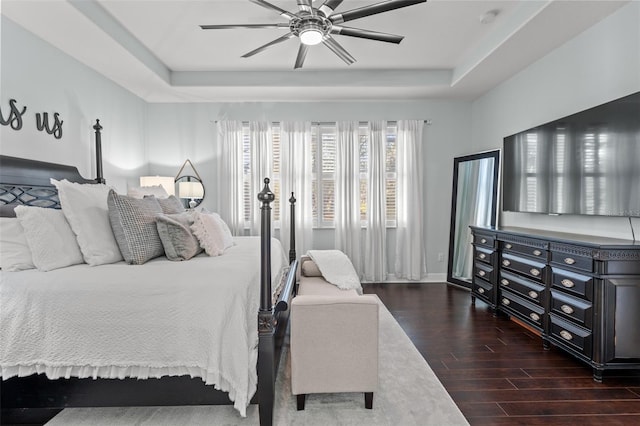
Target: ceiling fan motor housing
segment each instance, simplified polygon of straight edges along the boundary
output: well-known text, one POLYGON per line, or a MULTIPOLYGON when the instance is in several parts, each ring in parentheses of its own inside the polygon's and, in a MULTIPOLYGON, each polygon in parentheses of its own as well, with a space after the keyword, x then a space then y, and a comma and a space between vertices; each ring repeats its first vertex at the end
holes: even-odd
POLYGON ((299 37, 306 44, 319 44, 325 36, 330 33, 332 26, 332 22, 328 19, 318 14, 315 15, 307 14, 301 16, 297 16, 291 19, 289 26, 290 30, 294 35, 299 37), (306 32, 312 33, 304 37, 306 32), (309 40, 312 42, 305 42, 305 40, 309 40))

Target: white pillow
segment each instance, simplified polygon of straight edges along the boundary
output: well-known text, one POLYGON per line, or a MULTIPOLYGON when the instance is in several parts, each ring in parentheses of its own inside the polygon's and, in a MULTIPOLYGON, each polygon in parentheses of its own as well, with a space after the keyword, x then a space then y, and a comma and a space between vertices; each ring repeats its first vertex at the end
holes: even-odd
POLYGON ((170 195, 166 191, 162 185, 155 185, 153 186, 129 187, 127 192, 127 196, 134 198, 141 199, 147 196, 153 195, 157 198, 166 198, 170 195))
POLYGON ((56 209, 27 206, 17 206, 15 210, 18 220, 24 229, 26 239, 32 254, 34 265, 41 271, 47 271, 77 264, 83 263, 83 257, 74 234, 61 210, 56 209))
POLYGON ((235 244, 230 229, 224 220, 220 216, 218 213, 210 213, 218 222, 220 226, 222 231, 223 241, 223 245, 224 251, 235 244))
POLYGON ((209 210, 204 207, 198 207, 199 210, 195 210, 196 214, 205 214, 212 215, 219 223, 222 229, 223 241, 223 246, 225 250, 231 246, 235 245, 232 234, 229 227, 219 214, 214 212, 210 212, 209 210))
POLYGON ((77 238, 78 244, 86 263, 93 266, 117 262, 123 259, 112 230, 108 215, 107 196, 111 188, 103 184, 83 184, 73 183, 66 180, 58 181, 51 178, 51 183, 56 186, 63 212, 77 238))
POLYGON ((198 240, 201 246, 209 256, 215 257, 223 254, 225 249, 224 242, 224 231, 220 221, 211 214, 207 214, 195 212, 194 215, 194 222, 191 226, 191 230, 198 240))
POLYGON ((35 268, 30 250, 24 233, 24 229, 17 218, 2 217, 0 220, 0 268, 5 271, 17 271, 31 269, 35 268))

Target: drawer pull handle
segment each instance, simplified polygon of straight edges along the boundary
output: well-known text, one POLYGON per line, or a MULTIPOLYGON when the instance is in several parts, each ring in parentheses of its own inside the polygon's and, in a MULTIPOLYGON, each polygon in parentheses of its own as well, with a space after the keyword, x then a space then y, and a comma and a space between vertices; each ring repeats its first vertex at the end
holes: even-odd
POLYGON ((576 262, 575 259, 571 258, 565 258, 564 261, 565 264, 572 265, 576 262))
POLYGON ((479 259, 485 259, 486 257, 487 256, 483 253, 480 253, 478 256, 479 259))
POLYGON ((573 335, 569 332, 565 330, 561 330, 560 332, 560 336, 566 340, 570 341, 571 340, 573 339, 573 335))
POLYGON ((504 286, 508 286, 510 284, 509 280, 503 278, 501 281, 501 284, 504 286))
POLYGON ((529 291, 529 293, 528 293, 531 298, 536 299, 538 298, 538 293, 534 291, 529 291))
POLYGON ((535 321, 539 321, 540 320, 540 316, 536 313, 533 312, 529 314, 530 318, 535 321))
POLYGON ((505 247, 507 249, 511 249, 512 247, 512 245, 510 244, 506 244, 505 247))
POLYGON ((478 293, 483 294, 485 293, 485 290, 482 288, 478 288, 478 293))
POLYGON ((563 304, 560 308, 564 313, 569 314, 569 315, 574 313, 574 309, 570 306, 565 304, 563 304))
POLYGON ((484 277, 486 274, 487 273, 483 270, 480 270, 478 273, 478 274, 480 277, 484 277))
POLYGON ((576 285, 575 284, 572 280, 568 279, 563 279, 561 282, 562 285, 567 288, 572 288, 576 285))
POLYGON ((536 249, 536 250, 533 251, 533 253, 535 256, 539 256, 543 253, 541 251, 536 249))
POLYGON ((510 261, 505 259, 505 260, 502 261, 502 263, 504 266, 508 266, 512 263, 510 261))
POLYGON ((503 297, 502 302, 504 305, 508 305, 510 304, 510 300, 506 298, 504 298, 503 297))
POLYGON ((531 274, 536 277, 540 275, 541 274, 540 270, 534 268, 533 267, 530 271, 531 274))
POLYGON ((482 238, 481 241, 482 244, 486 244, 487 242, 488 241, 484 238, 482 238))

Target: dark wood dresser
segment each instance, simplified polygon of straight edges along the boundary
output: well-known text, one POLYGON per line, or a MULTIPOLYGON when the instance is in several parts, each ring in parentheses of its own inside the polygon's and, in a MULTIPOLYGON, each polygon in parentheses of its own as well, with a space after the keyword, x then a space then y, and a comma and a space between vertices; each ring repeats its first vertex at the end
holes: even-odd
POLYGON ((505 314, 518 319, 539 333, 546 349, 552 344, 565 350, 592 367, 594 380, 602 381, 604 371, 610 369, 640 369, 640 243, 623 240, 518 228, 489 229, 472 226, 474 257, 472 292, 472 304, 478 298, 489 304, 496 314, 505 314))

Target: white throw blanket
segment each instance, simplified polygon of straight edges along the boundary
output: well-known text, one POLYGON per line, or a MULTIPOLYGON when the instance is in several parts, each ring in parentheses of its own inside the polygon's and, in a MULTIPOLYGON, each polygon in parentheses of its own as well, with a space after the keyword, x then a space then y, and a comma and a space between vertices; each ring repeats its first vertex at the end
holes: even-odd
POLYGON ((326 281, 337 286, 339 288, 345 290, 352 289, 356 289, 359 294, 362 294, 362 287, 357 273, 354 268, 352 263, 346 254, 339 250, 309 250, 307 253, 317 266, 326 281))

